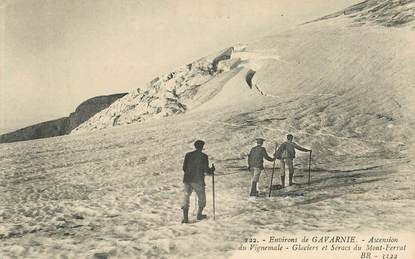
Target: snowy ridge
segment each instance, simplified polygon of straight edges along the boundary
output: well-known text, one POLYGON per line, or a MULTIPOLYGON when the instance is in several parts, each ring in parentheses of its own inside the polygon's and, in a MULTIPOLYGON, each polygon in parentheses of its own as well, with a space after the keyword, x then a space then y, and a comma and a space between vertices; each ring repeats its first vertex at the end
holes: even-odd
POLYGON ((205 57, 165 75, 157 77, 150 82, 143 88, 137 88, 124 97, 114 103, 109 107, 98 114, 72 131, 72 133, 76 133, 140 122, 151 119, 155 119, 183 113, 199 106, 210 100, 222 91, 227 82, 238 74, 242 73, 234 84, 237 85, 235 89, 226 91, 222 94, 240 93, 249 88, 259 91, 257 87, 252 88, 252 79, 256 69, 260 68, 264 60, 278 59, 278 56, 270 56, 263 53, 249 52, 245 51, 245 46, 239 45, 224 50, 216 54, 205 57))
MULTIPOLYGON (((345 156, 355 155, 364 156, 366 152, 383 153, 393 156, 406 151, 414 141, 413 134, 409 129, 415 125, 413 101, 415 97, 415 90, 410 82, 415 82, 415 76, 412 69, 415 65, 415 52, 412 47, 414 43, 413 31, 401 28, 391 31, 385 28, 360 27, 346 28, 344 24, 327 20, 323 23, 313 23, 301 26, 295 30, 268 37, 244 46, 235 46, 198 60, 176 71, 157 78, 148 84, 145 89, 135 90, 77 128, 73 133, 80 133, 140 122, 187 113, 205 117, 205 112, 246 111, 254 107, 264 107, 270 113, 265 120, 274 121, 273 117, 286 118, 264 126, 257 119, 251 123, 256 132, 262 132, 268 128, 281 135, 294 131, 298 137, 307 139, 316 146, 324 146, 325 150, 315 149, 316 154, 327 158, 334 155, 345 156)), ((247 124, 240 120, 241 126, 247 124)))
POLYGON ((344 16, 352 19, 355 26, 360 26, 369 22, 381 25, 387 27, 392 27, 413 25, 415 21, 415 0, 367 0, 347 8, 342 11, 334 13, 312 21, 313 22, 335 18, 344 16))
POLYGON ((192 99, 196 94, 200 86, 207 83, 213 78, 222 72, 218 67, 219 62, 223 60, 227 60, 233 51, 233 48, 229 48, 215 57, 203 58, 166 75, 153 79, 144 89, 138 88, 134 90, 126 96, 116 102, 107 109, 95 116, 85 123, 72 131, 77 132, 87 131, 144 121, 150 118, 157 118, 185 112, 188 108, 186 101, 192 99))

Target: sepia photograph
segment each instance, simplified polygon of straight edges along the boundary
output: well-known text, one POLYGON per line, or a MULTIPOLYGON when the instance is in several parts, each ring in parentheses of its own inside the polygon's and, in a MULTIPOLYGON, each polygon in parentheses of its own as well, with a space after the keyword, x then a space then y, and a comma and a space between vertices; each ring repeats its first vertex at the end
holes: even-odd
POLYGON ((0 0, 0 259, 32 258, 37 259, 181 258, 376 259, 415 259, 415 0, 68 0, 0 0))

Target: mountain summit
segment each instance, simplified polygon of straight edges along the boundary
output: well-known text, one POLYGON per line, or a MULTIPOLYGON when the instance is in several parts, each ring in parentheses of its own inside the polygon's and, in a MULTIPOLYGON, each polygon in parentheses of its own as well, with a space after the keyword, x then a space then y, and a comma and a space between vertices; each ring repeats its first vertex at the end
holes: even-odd
MULTIPOLYGON (((317 139, 322 136, 336 139, 349 138, 364 141, 377 150, 382 148, 400 150, 402 142, 411 142, 412 136, 410 128, 414 126, 414 105, 415 91, 413 87, 415 62, 413 21, 414 1, 381 1, 369 0, 282 33, 260 39, 244 45, 239 44, 207 56, 167 74, 157 77, 145 86, 134 90, 72 131, 76 134, 184 114, 202 114, 230 110, 244 111, 259 106, 268 107, 277 117, 285 119, 272 126, 284 132, 294 131, 317 139)), ((354 146, 347 143, 347 153, 353 153, 354 146)), ((330 147, 333 141, 327 140, 330 147)))

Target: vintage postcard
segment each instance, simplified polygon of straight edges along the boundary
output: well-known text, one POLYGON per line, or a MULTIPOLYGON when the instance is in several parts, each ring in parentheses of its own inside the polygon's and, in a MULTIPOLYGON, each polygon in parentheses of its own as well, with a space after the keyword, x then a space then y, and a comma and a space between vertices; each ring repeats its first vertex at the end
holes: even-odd
POLYGON ((415 0, 231 0, 227 1, 153 0, 1 0, 0 9, 0 258, 277 258, 415 259, 415 0))

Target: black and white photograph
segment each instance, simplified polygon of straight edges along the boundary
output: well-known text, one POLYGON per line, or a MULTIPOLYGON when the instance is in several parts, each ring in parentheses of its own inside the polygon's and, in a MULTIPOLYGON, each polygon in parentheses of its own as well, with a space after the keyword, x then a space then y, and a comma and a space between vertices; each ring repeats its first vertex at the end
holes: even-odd
POLYGON ((0 0, 0 259, 57 259, 157 258, 400 259, 415 259, 415 0, 0 0))

